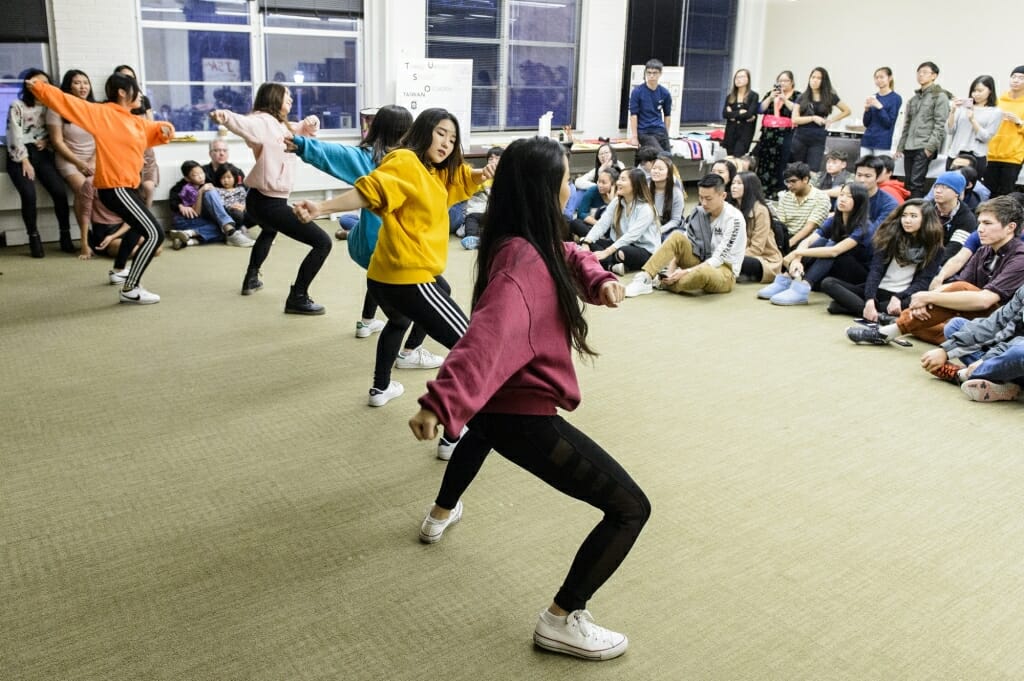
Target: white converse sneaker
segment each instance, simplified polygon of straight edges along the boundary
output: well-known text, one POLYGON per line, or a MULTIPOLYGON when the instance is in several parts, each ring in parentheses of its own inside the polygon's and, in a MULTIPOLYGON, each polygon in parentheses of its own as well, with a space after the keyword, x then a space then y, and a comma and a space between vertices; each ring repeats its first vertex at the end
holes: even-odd
POLYGON ((562 623, 562 618, 545 609, 540 613, 534 634, 534 641, 537 646, 549 650, 592 660, 606 660, 620 656, 627 650, 628 638, 623 634, 609 630, 596 624, 589 610, 576 610, 569 614, 562 623))
POLYGON ((356 338, 366 338, 381 331, 385 327, 386 323, 380 320, 374 319, 365 324, 362 320, 357 321, 355 335, 356 338))
POLYGON ((456 447, 461 439, 467 432, 469 430, 465 425, 461 430, 458 438, 453 441, 446 439, 444 436, 440 437, 437 449, 437 458, 444 461, 449 461, 456 447))
POLYGON ((433 369, 438 367, 444 362, 444 357, 436 355, 432 353, 424 347, 421 346, 409 352, 405 356, 399 355, 394 366, 399 369, 433 369))
POLYGON ((430 544, 438 542, 441 538, 446 528, 456 523, 461 519, 463 512, 463 505, 460 499, 453 510, 452 509, 448 518, 444 519, 436 519, 431 516, 429 512, 421 524, 419 535, 420 541, 424 543, 430 544))
POLYGON ((129 272, 129 267, 119 271, 115 270, 109 270, 108 275, 108 280, 111 285, 118 284, 123 284, 127 279, 129 272))
POLYGON ((160 296, 154 293, 148 291, 140 286, 137 286, 129 291, 120 290, 119 295, 119 299, 120 303, 140 304, 140 305, 153 304, 160 302, 160 296))
POLYGON ((226 237, 226 242, 232 246, 244 248, 250 248, 254 245, 255 241, 237 229, 226 237))
POLYGON ((374 407, 381 407, 394 398, 398 397, 404 393, 404 388, 402 384, 395 381, 391 381, 385 390, 380 390, 372 387, 369 392, 368 405, 374 407))
POLYGON ((635 297, 652 293, 653 291, 653 282, 649 275, 645 272, 641 271, 636 274, 628 285, 626 285, 624 293, 625 297, 635 297))

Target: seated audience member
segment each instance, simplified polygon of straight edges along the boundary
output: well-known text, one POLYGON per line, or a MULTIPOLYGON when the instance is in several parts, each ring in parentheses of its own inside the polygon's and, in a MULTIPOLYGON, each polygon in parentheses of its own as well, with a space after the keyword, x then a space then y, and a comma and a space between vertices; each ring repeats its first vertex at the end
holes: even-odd
POLYGON ((228 146, 225 140, 217 138, 209 142, 209 152, 210 162, 202 166, 206 179, 206 183, 216 184, 215 180, 218 172, 222 167, 229 167, 235 176, 235 184, 240 186, 244 183, 245 174, 242 170, 229 162, 229 153, 228 146))
MULTIPOLYGON (((963 245, 955 254, 943 263, 939 272, 932 280, 929 286, 929 290, 934 290, 939 288, 959 273, 974 254, 981 246, 981 241, 977 229, 968 236, 963 245)), ((1009 195, 1016 200, 1024 211, 1024 193, 1014 193, 1009 195)), ((1024 241, 1024 232, 1020 238, 1024 241)))
POLYGON ((660 230, 653 206, 647 177, 641 169, 635 168, 620 174, 617 184, 617 199, 614 207, 607 209, 581 242, 581 247, 591 250, 605 268, 621 276, 624 272, 637 270, 651 255, 660 243, 660 230), (611 233, 615 239, 607 237, 611 233))
POLYGON ((907 190, 902 181, 895 179, 893 176, 895 165, 894 159, 888 154, 875 156, 883 162, 883 168, 877 183, 879 190, 888 194, 895 200, 898 205, 901 204, 910 197, 910 192, 907 190))
POLYGON ((827 275, 853 285, 865 282, 872 256, 871 241, 875 228, 868 215, 869 198, 863 185, 856 181, 845 184, 838 196, 836 213, 783 259, 788 275, 779 275, 771 285, 758 291, 758 298, 768 298, 772 304, 785 306, 807 304, 810 290, 817 289, 827 275), (804 258, 811 259, 811 264, 805 265, 804 258))
POLYGON ((677 176, 675 166, 669 155, 661 154, 653 163, 650 172, 650 190, 652 195, 654 208, 660 222, 661 240, 665 239, 669 233, 681 228, 685 202, 685 196, 677 176))
POLYGON ((969 235, 977 228, 977 219, 975 215, 961 199, 966 187, 966 180, 959 171, 948 171, 941 174, 936 180, 933 186, 934 203, 944 230, 944 261, 955 255, 969 235))
POLYGON ((810 170, 806 163, 795 163, 787 166, 783 174, 786 190, 779 193, 775 207, 776 216, 785 224, 790 236, 788 245, 780 245, 780 249, 786 252, 795 247, 816 229, 823 224, 830 212, 830 201, 825 193, 811 185, 810 170))
MULTIPOLYGON (((713 163, 710 169, 711 173, 721 176, 727 189, 731 187, 732 182, 736 175, 737 171, 737 166, 730 160, 724 158, 713 163)), ((727 202, 731 202, 731 196, 727 194, 727 202)))
MULTIPOLYGON (((460 243, 467 250, 474 250, 478 247, 482 221, 487 208, 493 180, 487 180, 480 184, 478 189, 466 202, 464 225, 464 236, 460 243)), ((494 163, 496 167, 502 153, 502 147, 492 147, 487 151, 486 164, 494 163)))
POLYGON ((654 161, 660 154, 664 153, 659 147, 649 146, 642 146, 635 152, 635 166, 643 171, 649 177, 650 169, 654 161))
POLYGON ((942 227, 933 205, 925 200, 913 199, 901 205, 878 227, 873 238, 873 256, 866 280, 863 284, 855 284, 833 277, 826 277, 821 284, 821 291, 833 298, 827 310, 833 314, 844 314, 861 317, 870 322, 891 323, 910 303, 913 294, 926 290, 939 269, 942 251, 942 227))
POLYGON ((617 168, 610 167, 599 172, 596 184, 587 190, 577 205, 576 218, 570 221, 570 229, 574 238, 581 239, 585 237, 602 216, 608 206, 613 204, 617 197, 616 187, 620 174, 617 168))
POLYGON ((976 179, 973 186, 973 190, 981 203, 992 197, 992 192, 980 179, 982 175, 977 169, 977 159, 970 153, 965 152, 959 154, 951 160, 951 170, 959 170, 966 167, 973 169, 976 173, 976 179))
POLYGON ((214 171, 214 177, 212 183, 221 197, 221 201, 226 211, 239 227, 237 228, 244 233, 248 218, 245 209, 246 198, 248 191, 246 187, 238 182, 238 177, 233 166, 227 165, 222 165, 214 171))
POLYGON ((1021 286, 1010 300, 990 315, 969 320, 956 316, 944 327, 945 339, 940 346, 925 353, 921 359, 921 367, 936 376, 960 385, 962 390, 973 401, 987 402, 1017 399, 1024 384, 1024 286, 1021 286), (959 359, 966 367, 951 363, 950 359, 959 359))
POLYGON ((1010 196, 994 198, 978 207, 978 230, 982 245, 971 258, 954 281, 935 290, 918 292, 911 297, 910 305, 902 311, 895 323, 872 328, 860 326, 847 329, 847 336, 852 342, 881 345, 889 343, 900 335, 911 334, 925 341, 938 345, 944 340, 943 327, 946 322, 956 316, 972 319, 990 314, 1000 305, 1005 304, 1024 283, 1024 241, 1018 239, 1024 213, 1020 204, 1010 196))
POLYGON ((739 280, 765 283, 770 282, 780 273, 783 257, 776 243, 773 231, 770 209, 764 197, 761 182, 755 173, 747 171, 740 171, 732 182, 731 189, 732 204, 738 208, 745 219, 747 243, 739 276, 739 280))
POLYGON ((618 160, 616 153, 610 144, 606 143, 602 143, 597 150, 595 160, 595 167, 575 180, 575 188, 581 191, 585 191, 596 185, 598 176, 601 170, 613 167, 617 169, 620 173, 626 168, 625 164, 618 160))
POLYGON ((656 276, 661 289, 677 293, 726 293, 732 290, 741 270, 746 244, 745 220, 739 210, 727 202, 725 184, 717 174, 708 174, 698 182, 699 205, 687 218, 685 231, 673 231, 626 287, 626 298, 652 293, 656 276))
POLYGON ((185 161, 181 167, 183 178, 172 187, 169 199, 174 229, 168 230, 167 236, 176 251, 187 246, 224 240, 231 245, 241 247, 251 247, 255 242, 235 227, 235 221, 226 211, 220 195, 214 186, 206 181, 202 167, 196 161, 185 161))
POLYGON ((869 220, 876 228, 899 204, 888 194, 879 190, 878 182, 884 172, 885 166, 884 162, 877 158, 868 156, 858 159, 855 165, 854 179, 859 183, 863 184, 868 193, 869 201, 869 220))
MULTIPOLYGON (((964 154, 952 160, 952 170, 959 172, 965 177, 965 188, 961 200, 973 212, 983 202, 991 198, 991 192, 980 182, 978 174, 973 165, 974 158, 969 154, 964 154)), ((934 200, 934 187, 932 186, 925 198, 929 200, 934 200)))
POLYGON ((841 150, 831 150, 825 156, 825 171, 818 174, 813 183, 815 187, 823 191, 830 197, 833 211, 835 206, 835 201, 842 187, 850 178, 850 174, 847 168, 847 154, 841 150))

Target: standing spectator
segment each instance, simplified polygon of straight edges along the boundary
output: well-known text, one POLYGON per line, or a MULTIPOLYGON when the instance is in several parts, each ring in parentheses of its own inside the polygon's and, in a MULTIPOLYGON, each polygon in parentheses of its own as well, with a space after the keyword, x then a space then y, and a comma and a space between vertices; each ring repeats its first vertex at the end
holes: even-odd
POLYGON ((998 106, 1003 113, 1001 125, 989 145, 988 167, 984 175, 984 181, 994 196, 1001 196, 1013 192, 1024 161, 1024 64, 1015 68, 1011 74, 1009 84, 1009 90, 999 97, 998 106))
POLYGON ((917 70, 917 80, 920 87, 908 103, 902 133, 897 146, 896 158, 903 157, 905 181, 913 199, 925 196, 925 183, 930 162, 941 150, 946 134, 946 123, 949 113, 951 95, 935 82, 939 74, 938 66, 929 61, 921 64, 917 70))
POLYGON ((800 92, 794 90, 794 77, 792 71, 784 70, 777 77, 773 87, 762 99, 758 110, 763 114, 761 126, 761 135, 755 151, 757 162, 757 173, 762 183, 767 197, 774 198, 782 188, 784 183, 783 173, 789 162, 793 128, 792 116, 797 110, 797 100, 800 96, 800 92))
POLYGON ((794 113, 792 119, 796 128, 792 141, 790 158, 792 162, 806 162, 813 172, 820 171, 827 135, 827 126, 850 115, 850 109, 833 89, 828 71, 822 67, 816 67, 810 74, 807 86, 798 99, 798 111, 794 113), (833 113, 833 109, 838 109, 838 113, 833 113))
POLYGON ((8 111, 6 133, 7 147, 6 162, 7 172, 20 197, 22 218, 29 239, 30 253, 33 258, 42 258, 45 254, 37 224, 36 179, 52 197, 60 234, 60 247, 63 252, 74 254, 75 250, 70 234, 70 214, 65 186, 57 170, 45 122, 46 110, 26 83, 32 79, 49 84, 49 76, 40 69, 30 68, 18 75, 24 83, 17 99, 13 101, 8 111))
POLYGON ((665 151, 671 153, 671 146, 668 134, 671 124, 672 97, 668 89, 658 83, 665 65, 659 60, 651 59, 645 64, 644 83, 636 86, 631 93, 629 101, 629 109, 630 143, 636 146, 645 145, 658 145, 665 151))
POLYGON ((894 129, 902 102, 902 97, 893 91, 894 80, 891 68, 881 67, 874 72, 874 79, 878 92, 866 99, 863 117, 864 131, 861 142, 861 156, 891 154, 894 129))
POLYGON ((975 157, 975 167, 979 175, 983 175, 987 166, 987 158, 989 142, 996 133, 1002 121, 1002 113, 996 106, 995 82, 991 76, 984 75, 976 78, 972 81, 967 98, 954 98, 947 122, 947 129, 950 136, 946 166, 947 170, 953 169, 953 159, 963 155, 969 155, 975 157))
POLYGON ((749 70, 741 68, 736 71, 733 78, 733 84, 723 107, 722 115, 726 122, 723 144, 728 155, 738 157, 745 155, 749 151, 755 132, 757 119, 759 94, 751 89, 751 76, 749 70))

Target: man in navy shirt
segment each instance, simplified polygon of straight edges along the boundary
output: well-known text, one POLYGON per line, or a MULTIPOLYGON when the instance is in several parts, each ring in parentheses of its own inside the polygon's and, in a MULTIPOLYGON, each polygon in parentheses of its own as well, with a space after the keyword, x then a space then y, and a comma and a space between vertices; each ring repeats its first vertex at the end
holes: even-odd
POLYGON ((652 59, 645 64, 644 83, 635 87, 630 95, 629 104, 630 143, 634 145, 655 143, 667 152, 672 152, 667 130, 671 127, 671 113, 672 99, 669 90, 659 84, 664 65, 660 60, 652 59), (653 139, 645 141, 644 137, 653 139))
POLYGON ((880 191, 878 183, 886 164, 877 156, 866 156, 856 160, 854 180, 864 185, 867 190, 869 198, 869 218, 873 226, 877 227, 898 205, 897 201, 884 191, 880 191))

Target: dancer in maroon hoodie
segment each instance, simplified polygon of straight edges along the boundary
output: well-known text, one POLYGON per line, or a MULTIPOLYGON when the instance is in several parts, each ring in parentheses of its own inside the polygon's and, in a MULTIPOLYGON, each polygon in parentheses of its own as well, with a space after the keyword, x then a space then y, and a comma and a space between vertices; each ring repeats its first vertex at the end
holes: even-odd
POLYGON ((590 659, 610 659, 626 652, 627 637, 594 624, 585 603, 622 563, 650 515, 650 502, 622 467, 598 445, 557 415, 557 409, 574 410, 581 400, 571 352, 594 355, 587 342, 587 327, 578 295, 592 303, 615 307, 623 300, 624 287, 589 254, 568 242, 562 211, 568 198, 569 165, 559 143, 538 137, 516 141, 506 149, 496 172, 480 245, 469 330, 449 354, 436 379, 429 382, 418 413, 409 422, 417 439, 434 438, 440 425, 456 433, 469 421, 469 428, 452 455, 433 509, 421 524, 420 537, 427 544, 440 540, 445 529, 460 519, 464 510, 460 498, 492 449, 567 495, 598 507, 605 516, 583 542, 562 585, 550 606, 540 613, 533 641, 542 648, 590 659), (496 346, 504 349, 499 358, 491 351, 496 346))

